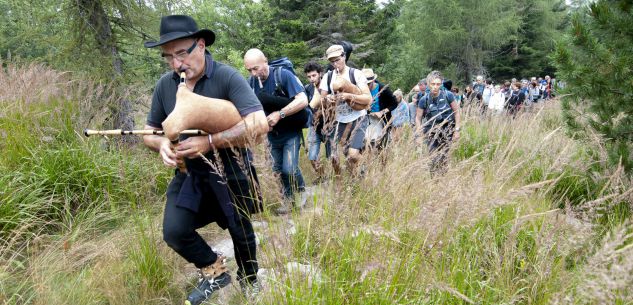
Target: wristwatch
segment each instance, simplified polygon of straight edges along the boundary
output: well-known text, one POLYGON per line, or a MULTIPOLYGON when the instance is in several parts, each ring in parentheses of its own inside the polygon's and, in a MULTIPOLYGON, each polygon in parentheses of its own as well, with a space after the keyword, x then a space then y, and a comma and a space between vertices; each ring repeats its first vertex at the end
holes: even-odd
POLYGON ((279 115, 281 119, 285 118, 286 115, 284 111, 282 110, 280 110, 279 113, 279 115))

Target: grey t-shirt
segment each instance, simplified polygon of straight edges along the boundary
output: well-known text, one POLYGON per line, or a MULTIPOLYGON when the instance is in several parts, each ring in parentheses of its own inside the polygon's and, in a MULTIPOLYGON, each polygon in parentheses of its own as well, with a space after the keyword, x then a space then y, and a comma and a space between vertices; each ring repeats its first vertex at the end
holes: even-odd
MULTIPOLYGON (((227 65, 212 60, 211 54, 207 52, 205 56, 205 71, 201 79, 196 83, 193 92, 203 96, 231 101, 235 106, 242 117, 256 111, 263 110, 261 104, 242 75, 235 69, 227 65)), ((157 128, 162 128, 162 123, 173 110, 176 102, 176 94, 180 79, 179 75, 174 72, 168 72, 161 77, 157 84, 153 94, 151 108, 147 118, 147 125, 157 128)), ((242 148, 238 149, 218 149, 227 179, 247 179, 246 175, 239 165, 248 169, 251 159, 250 153, 247 149, 242 148), (241 161, 238 161, 237 152, 240 156, 241 161)), ((204 170, 210 167, 200 158, 185 160, 188 168, 204 170)), ((213 152, 209 152, 206 157, 214 161, 213 152)), ((185 136, 181 136, 181 140, 185 139, 185 136)))

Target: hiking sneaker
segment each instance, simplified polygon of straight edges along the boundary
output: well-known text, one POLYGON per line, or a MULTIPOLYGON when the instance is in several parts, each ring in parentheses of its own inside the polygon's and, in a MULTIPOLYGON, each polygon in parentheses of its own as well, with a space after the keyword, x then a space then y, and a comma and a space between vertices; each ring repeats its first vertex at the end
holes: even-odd
POLYGON ((300 192, 296 197, 295 206, 295 208, 299 210, 305 208, 308 200, 308 192, 304 190, 305 191, 300 192))
POLYGON ((257 280, 250 282, 242 280, 243 281, 239 281, 241 291, 245 298, 249 301, 255 301, 261 291, 261 285, 257 280))
POLYGON ((277 215, 284 215, 289 214, 292 210, 290 204, 282 204, 282 205, 274 209, 274 213, 277 215))
POLYGON ((186 301, 185 300, 185 305, 198 305, 206 300, 216 291, 226 286, 231 283, 231 278, 228 272, 225 272, 214 278, 206 277, 199 270, 199 279, 198 283, 196 287, 189 295, 186 301))

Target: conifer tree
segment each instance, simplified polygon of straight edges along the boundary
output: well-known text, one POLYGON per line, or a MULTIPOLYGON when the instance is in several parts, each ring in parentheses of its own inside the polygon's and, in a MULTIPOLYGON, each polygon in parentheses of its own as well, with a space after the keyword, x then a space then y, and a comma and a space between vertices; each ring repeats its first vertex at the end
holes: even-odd
POLYGON ((521 24, 517 2, 519 0, 505 1, 498 0, 482 1, 450 0, 440 1, 412 0, 404 3, 396 28, 396 44, 389 50, 390 72, 395 77, 403 77, 397 81, 412 84, 424 75, 425 67, 444 71, 444 74, 458 83, 467 83, 471 81, 474 74, 479 74, 485 71, 483 64, 485 58, 509 41, 514 40, 521 24))
POLYGON ((622 0, 601 0, 589 5, 586 9, 578 10, 572 19, 571 31, 566 39, 558 43, 554 57, 559 73, 559 78, 565 81, 568 95, 563 98, 564 116, 567 124, 572 132, 577 135, 586 135, 586 127, 592 128, 603 136, 608 150, 610 163, 614 165, 620 162, 630 174, 633 167, 633 69, 633 28, 632 1, 622 0))
POLYGON ((517 35, 507 42, 498 50, 494 52, 484 60, 488 76, 499 81, 516 77, 527 77, 548 75, 554 76, 555 70, 548 56, 555 48, 555 37, 562 35, 567 9, 564 1, 538 0, 521 0, 517 2, 518 16, 521 22, 517 35))

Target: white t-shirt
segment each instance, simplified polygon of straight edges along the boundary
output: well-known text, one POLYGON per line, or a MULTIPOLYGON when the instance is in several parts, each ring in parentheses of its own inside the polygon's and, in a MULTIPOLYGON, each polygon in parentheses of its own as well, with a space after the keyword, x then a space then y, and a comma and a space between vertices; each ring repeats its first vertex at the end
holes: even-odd
MULTIPOLYGON (((341 102, 337 104, 336 113, 336 121, 343 123, 348 123, 353 121, 365 115, 366 115, 366 110, 355 110, 346 102, 341 102)), ((358 69, 354 69, 354 77, 357 84, 368 83, 362 71, 358 69)), ((325 73, 320 83, 319 89, 323 91, 328 91, 328 82, 327 78, 329 73, 325 73)), ((348 68, 341 75, 337 75, 337 73, 333 70, 332 77, 332 81, 330 84, 338 77, 343 77, 343 78, 351 81, 349 78, 349 73, 348 68)))
POLYGON ((496 92, 498 93, 494 93, 490 100, 489 104, 489 108, 493 110, 500 111, 504 110, 505 100, 505 95, 501 92, 496 92))
POLYGON ((489 102, 491 98, 494 93, 494 88, 491 86, 486 86, 482 94, 482 98, 485 105, 489 104, 489 102))

